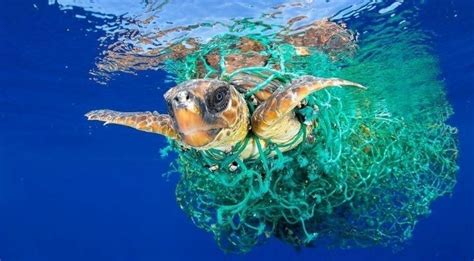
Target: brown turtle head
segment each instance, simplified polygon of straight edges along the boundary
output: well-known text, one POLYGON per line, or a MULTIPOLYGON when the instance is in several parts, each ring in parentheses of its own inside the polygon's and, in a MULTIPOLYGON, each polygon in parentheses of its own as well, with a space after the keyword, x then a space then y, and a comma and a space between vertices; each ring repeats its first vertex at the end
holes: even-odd
POLYGON ((172 88, 166 92, 165 96, 169 109, 169 113, 174 122, 174 127, 178 134, 181 141, 188 146, 200 149, 217 148, 223 148, 231 146, 244 139, 248 132, 249 120, 249 114, 248 109, 244 100, 240 93, 229 83, 217 80, 191 80, 172 88))

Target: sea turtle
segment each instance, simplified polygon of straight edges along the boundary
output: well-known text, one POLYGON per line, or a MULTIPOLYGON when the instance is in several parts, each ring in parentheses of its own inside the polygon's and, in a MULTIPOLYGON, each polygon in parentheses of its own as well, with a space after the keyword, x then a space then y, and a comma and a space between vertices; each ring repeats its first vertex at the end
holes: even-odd
POLYGON ((254 158, 259 154, 258 144, 264 149, 270 142, 280 146, 281 151, 288 151, 302 142, 307 137, 297 136, 303 126, 296 116, 294 110, 309 95, 315 92, 331 86, 353 86, 365 89, 361 84, 336 78, 318 78, 311 76, 303 76, 294 80, 285 86, 274 83, 260 92, 272 93, 268 95, 255 95, 260 97, 254 112, 250 113, 242 90, 247 90, 249 85, 242 87, 242 83, 256 82, 252 75, 244 75, 237 80, 228 82, 216 79, 196 79, 187 81, 172 88, 166 92, 164 96, 169 108, 169 114, 161 114, 157 112, 120 112, 109 110, 95 110, 86 114, 88 119, 102 121, 106 124, 115 124, 128 126, 143 131, 160 134, 176 141, 185 147, 200 150, 215 149, 226 152, 231 152, 241 142, 249 136, 249 141, 240 154, 241 159, 254 158), (255 137, 259 138, 259 144, 256 143, 255 137))
MULTIPOLYGON (((240 69, 251 67, 266 67, 279 70, 280 63, 273 63, 263 44, 256 40, 244 36, 236 39, 235 46, 228 47, 235 51, 222 57, 218 47, 208 51, 203 58, 197 60, 195 79, 187 81, 172 88, 164 95, 169 108, 169 114, 160 114, 156 112, 119 112, 108 110, 98 110, 87 113, 88 119, 133 127, 139 130, 161 134, 179 142, 184 146, 201 150, 216 149, 227 152, 233 151, 236 145, 248 137, 251 138, 239 156, 244 159, 258 156, 258 149, 255 137, 260 138, 261 147, 265 148, 270 143, 279 145, 281 151, 287 151, 298 145, 307 137, 297 135, 303 126, 294 113, 294 109, 309 95, 324 88, 332 86, 353 86, 364 88, 361 84, 335 78, 318 78, 311 76, 303 76, 287 84, 276 80, 268 82, 267 86, 254 94, 255 111, 250 112, 244 95, 250 90, 267 79, 264 73, 259 76, 242 72, 235 74, 230 81, 220 80, 222 74, 233 74, 240 69), (207 68, 212 68, 213 72, 208 71, 207 68)), ((304 55, 310 52, 309 48, 317 48, 329 52, 344 49, 340 46, 351 46, 353 42, 347 29, 332 22, 324 21, 282 35, 283 42, 291 43, 296 48, 304 48, 304 52, 298 55, 304 55), (330 43, 337 42, 337 47, 330 43), (330 40, 334 38, 340 39, 337 41, 330 40)), ((186 49, 178 44, 171 49, 166 59, 180 59, 199 47, 196 41, 192 41, 192 49, 186 49)), ((310 123, 307 128, 313 127, 310 123)))

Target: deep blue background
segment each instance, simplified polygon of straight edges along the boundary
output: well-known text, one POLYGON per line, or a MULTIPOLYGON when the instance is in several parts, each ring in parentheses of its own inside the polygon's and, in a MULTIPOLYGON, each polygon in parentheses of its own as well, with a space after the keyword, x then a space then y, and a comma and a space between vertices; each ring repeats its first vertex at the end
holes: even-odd
POLYGON ((319 260, 474 260, 474 181, 473 176, 474 156, 474 113, 473 109, 474 85, 474 5, 472 0, 458 1, 430 1, 420 9, 423 27, 436 33, 434 48, 439 57, 450 100, 456 112, 450 122, 459 128, 460 151, 458 183, 452 197, 446 197, 434 202, 432 216, 420 221, 412 239, 402 251, 393 254, 391 249, 377 248, 346 250, 307 249, 298 252, 275 239, 245 255, 226 255, 216 245, 211 235, 196 228, 175 203, 174 188, 178 176, 172 176, 168 182, 160 175, 168 169, 169 160, 161 160, 158 152, 165 139, 155 135, 132 132, 125 128, 102 127, 85 120, 83 114, 91 109, 112 108, 125 110, 156 109, 163 112, 162 92, 171 85, 165 82, 163 72, 143 72, 140 76, 120 75, 106 87, 89 80, 89 72, 99 52, 97 39, 101 34, 83 31, 88 27, 87 20, 80 20, 40 1, 2 1, 0 13, 0 261, 41 260, 182 260, 188 259, 319 260))

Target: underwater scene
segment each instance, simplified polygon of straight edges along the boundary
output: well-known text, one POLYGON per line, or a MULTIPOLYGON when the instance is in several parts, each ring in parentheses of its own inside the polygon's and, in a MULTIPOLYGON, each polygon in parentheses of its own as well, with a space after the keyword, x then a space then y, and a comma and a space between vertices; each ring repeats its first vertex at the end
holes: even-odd
POLYGON ((19 1, 3 1, 0 19, 1 58, 0 83, 0 261, 35 260, 438 260, 474 260, 474 147, 474 110, 474 2, 470 0, 336 0, 226 1, 204 0, 41 0, 19 1))

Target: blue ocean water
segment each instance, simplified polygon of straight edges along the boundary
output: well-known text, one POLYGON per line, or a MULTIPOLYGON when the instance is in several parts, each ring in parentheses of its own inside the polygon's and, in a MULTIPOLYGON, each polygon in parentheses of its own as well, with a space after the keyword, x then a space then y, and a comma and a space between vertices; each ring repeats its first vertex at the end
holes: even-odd
MULTIPOLYGON (((164 111, 166 106, 161 99, 165 90, 174 84, 167 82, 164 71, 150 71, 141 75, 119 74, 105 86, 91 80, 90 71, 102 49, 97 40, 104 32, 86 29, 93 27, 87 19, 76 19, 74 9, 69 13, 43 1, 8 1, 3 1, 0 16, 0 260, 184 260, 188 259, 247 260, 472 260, 474 256, 474 181, 473 177, 474 139, 473 83, 474 76, 474 1, 405 1, 408 9, 412 4, 419 17, 423 29, 433 33, 433 49, 438 57, 449 100, 456 111, 449 122, 459 129, 460 151, 458 181, 452 197, 444 197, 434 202, 431 215, 420 220, 411 239, 402 250, 395 252, 389 248, 374 248, 342 250, 317 247, 298 251, 275 239, 243 255, 228 255, 218 248, 211 235, 197 228, 177 205, 174 192, 177 176, 165 178, 161 175, 168 170, 170 161, 160 157, 159 149, 165 145, 165 140, 151 134, 137 134, 124 128, 116 128, 106 131, 97 131, 100 127, 85 120, 84 113, 94 108, 108 108, 164 111)), ((363 12, 358 19, 364 21, 363 12)))

